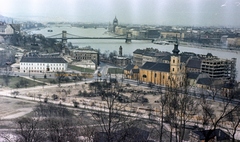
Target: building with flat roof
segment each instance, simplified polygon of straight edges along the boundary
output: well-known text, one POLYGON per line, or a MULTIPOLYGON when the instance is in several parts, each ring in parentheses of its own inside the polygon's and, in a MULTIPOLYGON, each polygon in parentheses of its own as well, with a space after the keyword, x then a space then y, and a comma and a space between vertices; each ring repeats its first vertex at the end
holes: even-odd
POLYGON ((69 54, 72 58, 72 59, 76 61, 80 61, 80 62, 85 60, 87 61, 91 60, 92 61, 96 64, 96 68, 98 66, 100 61, 99 60, 99 55, 98 51, 95 50, 91 48, 79 48, 81 49, 74 50, 70 50, 70 54, 69 54))
POLYGON ((208 55, 200 56, 202 58, 201 67, 201 73, 205 73, 209 75, 210 78, 215 79, 230 79, 235 80, 236 70, 236 58, 232 58, 231 60, 227 59, 221 59, 215 56, 214 56, 210 53, 206 54, 208 55))

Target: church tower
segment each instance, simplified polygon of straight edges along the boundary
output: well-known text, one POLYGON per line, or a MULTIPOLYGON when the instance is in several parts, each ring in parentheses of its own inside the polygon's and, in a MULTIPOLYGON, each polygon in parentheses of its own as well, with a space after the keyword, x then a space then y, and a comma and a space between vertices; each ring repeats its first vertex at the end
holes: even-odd
POLYGON ((113 21, 113 33, 115 33, 115 29, 117 25, 118 27, 118 19, 116 17, 116 15, 113 21))
POLYGON ((178 88, 178 87, 182 87, 183 85, 183 81, 185 78, 185 67, 181 62, 181 56, 179 54, 180 50, 178 48, 178 41, 176 41, 176 43, 174 45, 174 49, 172 50, 173 54, 171 55, 170 66, 170 77, 169 79, 171 87, 178 88))

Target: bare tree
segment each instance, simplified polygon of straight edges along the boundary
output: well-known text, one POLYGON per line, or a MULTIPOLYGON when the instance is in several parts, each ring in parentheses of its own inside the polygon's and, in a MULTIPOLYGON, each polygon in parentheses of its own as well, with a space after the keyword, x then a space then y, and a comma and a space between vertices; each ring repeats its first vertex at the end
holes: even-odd
POLYGON ((20 137, 20 141, 32 142, 39 141, 39 142, 46 141, 64 142, 69 141, 74 141, 72 142, 78 141, 79 132, 79 128, 77 127, 78 121, 68 109, 61 105, 45 104, 39 103, 41 104, 37 105, 33 112, 33 116, 31 117, 27 117, 21 118, 16 121, 18 128, 16 133, 21 136, 20 137))
POLYGON ((59 88, 61 86, 61 82, 62 82, 66 75, 66 73, 64 72, 59 72, 59 70, 56 74, 56 78, 58 83, 59 88))
POLYGON ((16 141, 17 138, 12 135, 12 133, 2 132, 0 134, 0 139, 1 137, 3 141, 4 140, 3 142, 11 142, 16 141))
POLYGON ((237 128, 239 127, 240 121, 240 113, 239 115, 240 108, 237 108, 236 110, 231 113, 230 112, 225 120, 230 123, 230 128, 226 127, 224 127, 223 123, 222 125, 224 129, 225 128, 228 132, 231 136, 232 142, 235 142, 236 140, 235 136, 237 132, 237 128))
POLYGON ((170 79, 169 84, 166 88, 166 92, 165 93, 164 98, 161 103, 163 107, 165 108, 160 111, 165 112, 165 117, 164 115, 165 121, 169 123, 171 129, 170 130, 170 141, 173 141, 173 136, 175 136, 175 141, 183 141, 185 133, 186 125, 193 117, 196 113, 198 104, 192 97, 189 93, 187 79, 183 80, 183 83, 177 83, 176 79, 175 78, 170 76, 170 79))
POLYGON ((163 94, 162 91, 162 87, 160 87, 162 86, 158 87, 157 94, 161 96, 160 97, 158 101, 157 99, 155 102, 160 104, 157 105, 160 107, 156 107, 156 116, 158 120, 153 120, 149 119, 151 120, 149 121, 152 127, 153 127, 152 131, 153 135, 154 138, 155 136, 158 140, 159 141, 163 141, 163 137, 166 132, 167 134, 167 130, 164 129, 165 110, 166 110, 167 104, 168 103, 167 100, 166 94, 163 94))
POLYGON ((130 117, 128 112, 126 112, 125 108, 127 105, 128 104, 123 104, 118 102, 119 97, 120 95, 116 88, 112 88, 111 90, 104 90, 100 91, 101 93, 102 99, 105 105, 104 106, 104 110, 94 113, 93 112, 93 116, 95 120, 99 125, 103 135, 104 135, 105 139, 105 141, 110 142, 112 142, 114 140, 120 141, 124 141, 129 135, 125 134, 128 132, 126 130, 134 125, 133 121, 136 120, 130 117), (120 132, 119 134, 120 130, 122 130, 121 133, 120 132), (117 136, 115 135, 120 134, 117 136))
POLYGON ((19 141, 22 142, 39 142, 46 141, 46 132, 39 129, 40 127, 39 128, 40 123, 40 119, 37 117, 31 117, 33 118, 27 117, 22 117, 24 118, 17 119, 16 122, 18 128, 16 132, 19 136, 19 141))
MULTIPOLYGON (((229 116, 233 114, 232 113, 239 109, 239 103, 235 104, 231 103, 232 101, 232 99, 230 98, 226 98, 221 100, 221 102, 219 102, 220 106, 217 110, 214 108, 213 107, 207 98, 205 96, 207 95, 202 94, 200 108, 202 112, 201 114, 203 119, 202 124, 203 126, 208 128, 209 129, 208 133, 205 134, 205 141, 209 141, 211 138, 212 133, 216 130, 219 125, 220 127, 221 122, 229 116)), ((216 101, 215 103, 217 103, 216 101)))

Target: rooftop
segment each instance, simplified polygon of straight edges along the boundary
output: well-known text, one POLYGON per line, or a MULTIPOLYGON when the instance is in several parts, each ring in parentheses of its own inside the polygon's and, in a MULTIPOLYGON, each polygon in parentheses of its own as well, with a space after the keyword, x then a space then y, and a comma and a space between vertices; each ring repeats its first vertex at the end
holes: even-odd
POLYGON ((192 59, 188 59, 190 60, 188 61, 186 66, 190 68, 201 69, 201 65, 202 61, 198 58, 190 58, 192 59))
POLYGON ((21 57, 23 58, 19 61, 22 62, 37 63, 67 63, 67 61, 60 57, 53 58, 45 57, 46 58, 40 57, 21 57))
POLYGON ((131 71, 129 70, 133 69, 134 65, 130 64, 128 64, 125 68, 125 70, 131 71))
POLYGON ((147 62, 140 68, 144 69, 158 71, 166 72, 170 72, 170 64, 166 63, 159 63, 151 62, 147 62))

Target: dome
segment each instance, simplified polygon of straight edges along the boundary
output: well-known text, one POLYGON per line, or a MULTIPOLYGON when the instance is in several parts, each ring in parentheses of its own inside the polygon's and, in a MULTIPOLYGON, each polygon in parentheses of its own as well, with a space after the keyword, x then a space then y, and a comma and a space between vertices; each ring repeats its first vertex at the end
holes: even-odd
POLYGON ((117 20, 116 15, 113 21, 113 23, 118 23, 118 18, 117 20))

